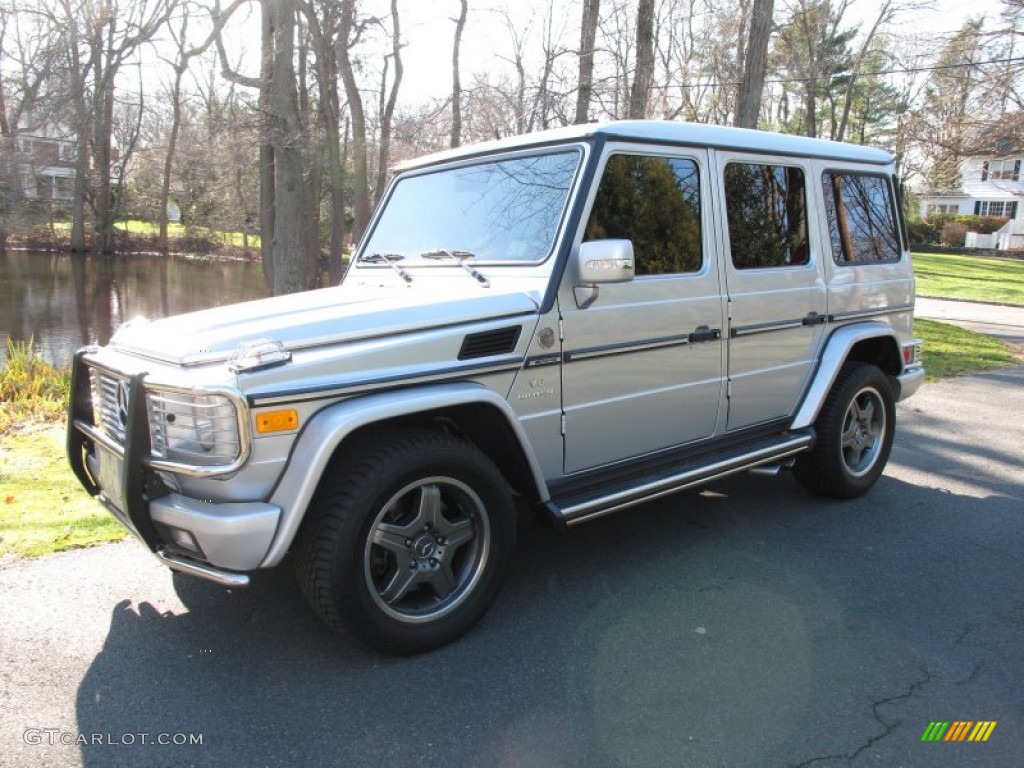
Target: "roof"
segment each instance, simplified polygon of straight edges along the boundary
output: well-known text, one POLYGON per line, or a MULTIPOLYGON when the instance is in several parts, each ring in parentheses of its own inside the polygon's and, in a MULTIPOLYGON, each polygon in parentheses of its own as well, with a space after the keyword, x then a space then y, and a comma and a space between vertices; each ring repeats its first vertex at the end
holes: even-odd
POLYGON ((577 141, 602 136, 608 139, 688 146, 709 147, 730 150, 735 149, 803 157, 808 156, 885 165, 894 161, 893 155, 887 151, 865 146, 763 131, 685 122, 633 120, 575 125, 470 145, 425 156, 400 165, 399 170, 427 166, 471 156, 549 144, 577 141))

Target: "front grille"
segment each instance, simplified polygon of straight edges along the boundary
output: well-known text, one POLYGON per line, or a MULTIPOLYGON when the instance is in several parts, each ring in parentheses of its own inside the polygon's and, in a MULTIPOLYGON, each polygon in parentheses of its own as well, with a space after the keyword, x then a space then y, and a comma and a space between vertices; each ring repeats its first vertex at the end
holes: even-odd
POLYGON ((128 415, 128 401, 129 381, 94 368, 90 370, 95 424, 117 443, 123 445, 125 441, 125 431, 128 415))

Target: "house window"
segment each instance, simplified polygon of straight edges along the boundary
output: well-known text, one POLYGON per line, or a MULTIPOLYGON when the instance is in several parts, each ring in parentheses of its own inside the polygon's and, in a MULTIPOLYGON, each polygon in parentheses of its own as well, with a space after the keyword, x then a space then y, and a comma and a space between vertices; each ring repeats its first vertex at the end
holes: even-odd
POLYGON ((52 177, 53 184, 52 187, 52 199, 69 200, 73 198, 74 188, 74 179, 67 177, 52 177))
POLYGON ((77 148, 74 143, 66 142, 60 142, 58 146, 58 160, 64 162, 74 162, 77 158, 77 148))
POLYGON ((956 204, 927 204, 925 210, 925 216, 949 214, 959 214, 959 206, 956 204))
POLYGON ((994 160, 984 162, 982 168, 982 181, 989 180, 993 180, 1016 181, 1020 180, 1021 166, 1021 159, 1006 159, 1004 160, 994 160))
POLYGON ((32 154, 34 147, 34 142, 32 138, 20 136, 17 139, 17 143, 18 151, 23 154, 32 154))
POLYGON ((975 204, 975 215, 984 216, 1015 218, 1017 207, 1016 201, 977 201, 975 204))

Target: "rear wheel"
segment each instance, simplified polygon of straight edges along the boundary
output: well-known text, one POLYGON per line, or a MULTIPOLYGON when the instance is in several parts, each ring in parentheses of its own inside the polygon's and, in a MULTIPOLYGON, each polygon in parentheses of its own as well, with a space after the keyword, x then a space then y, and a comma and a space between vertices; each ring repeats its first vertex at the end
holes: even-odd
POLYGON ((895 424, 895 399, 889 378, 876 366, 861 362, 848 362, 841 369, 815 423, 817 437, 814 449, 799 456, 794 467, 794 475, 799 482, 816 493, 842 498, 854 498, 867 492, 881 476, 891 451, 895 424))
POLYGON ((326 478, 313 503, 298 543, 296 562, 302 587, 314 610, 334 629, 350 629, 376 648, 395 653, 420 652, 448 643, 467 631, 486 612, 498 590, 515 544, 515 515, 510 492, 498 468, 473 445, 448 434, 419 430, 384 433, 342 462, 337 476, 326 478))

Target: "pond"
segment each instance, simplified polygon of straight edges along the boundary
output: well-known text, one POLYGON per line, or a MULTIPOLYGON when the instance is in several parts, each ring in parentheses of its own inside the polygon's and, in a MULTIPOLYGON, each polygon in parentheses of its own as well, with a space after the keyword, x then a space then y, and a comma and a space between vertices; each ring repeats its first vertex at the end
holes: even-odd
POLYGON ((32 340, 44 358, 60 367, 69 364, 76 349, 88 343, 106 343, 120 324, 141 314, 152 319, 268 296, 259 263, 200 260, 170 256, 121 256, 105 257, 19 251, 0 253, 0 364, 6 359, 7 339, 32 340))

